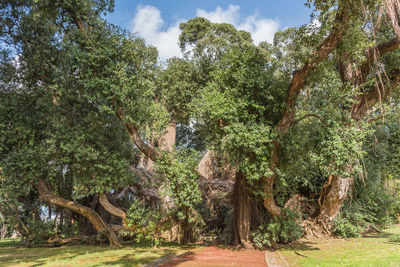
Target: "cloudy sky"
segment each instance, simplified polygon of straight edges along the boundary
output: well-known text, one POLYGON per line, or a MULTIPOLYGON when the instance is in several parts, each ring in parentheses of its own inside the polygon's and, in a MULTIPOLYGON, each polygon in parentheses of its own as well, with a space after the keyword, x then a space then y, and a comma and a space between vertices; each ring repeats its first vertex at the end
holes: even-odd
POLYGON ((177 43, 179 34, 179 23, 186 21, 191 18, 198 16, 204 17, 215 23, 220 23, 224 22, 232 24, 238 29, 245 30, 250 32, 255 43, 262 41, 272 41, 274 34, 277 30, 289 27, 302 25, 309 22, 310 10, 304 6, 305 0, 267 0, 227 1, 223 0, 219 1, 205 0, 201 1, 185 0, 150 0, 146 1, 128 0, 116 0, 115 11, 111 14, 107 15, 107 19, 111 22, 120 26, 142 37, 149 43, 157 47, 162 60, 175 56, 180 56, 181 54, 177 43))

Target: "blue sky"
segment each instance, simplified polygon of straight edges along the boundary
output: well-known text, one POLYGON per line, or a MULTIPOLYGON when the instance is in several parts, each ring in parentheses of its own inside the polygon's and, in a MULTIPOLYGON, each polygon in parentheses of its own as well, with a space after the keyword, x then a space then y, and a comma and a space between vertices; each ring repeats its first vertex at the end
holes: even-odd
POLYGON ((177 44, 179 33, 179 23, 194 17, 199 16, 205 17, 214 22, 220 23, 225 22, 233 24, 236 28, 248 31, 252 34, 255 43, 262 41, 267 41, 271 42, 274 34, 277 30, 295 26, 299 26, 309 22, 310 9, 304 6, 305 0, 252 0, 242 1, 228 0, 216 1, 206 0, 202 1, 152 0, 145 1, 127 0, 115 0, 115 11, 107 16, 107 20, 141 36, 149 43, 157 47, 162 60, 174 56, 180 56, 180 52, 177 44))

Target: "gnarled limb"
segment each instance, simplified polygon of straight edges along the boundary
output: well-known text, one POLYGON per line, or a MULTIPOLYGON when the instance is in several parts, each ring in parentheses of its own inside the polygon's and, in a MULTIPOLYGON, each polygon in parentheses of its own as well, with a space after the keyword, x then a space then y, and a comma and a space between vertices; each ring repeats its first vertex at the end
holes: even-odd
POLYGON ((394 88, 400 86, 400 70, 397 70, 392 76, 390 82, 391 84, 386 89, 382 88, 382 85, 378 85, 371 90, 366 92, 362 94, 357 97, 357 103, 353 104, 350 111, 351 115, 354 120, 359 121, 363 119, 367 114, 370 109, 375 105, 389 96, 390 96, 394 88))
POLYGON ((39 199, 60 207, 66 208, 70 210, 87 218, 92 224, 99 233, 104 233, 110 241, 110 245, 118 247, 123 247, 118 241, 117 237, 113 231, 109 229, 97 212, 90 208, 69 200, 63 198, 54 194, 43 180, 39 178, 34 185, 39 193, 39 199))
POLYGON ((121 209, 111 204, 108 199, 106 194, 105 193, 101 193, 99 196, 99 201, 100 203, 106 211, 115 216, 121 218, 123 225, 126 229, 129 229, 128 224, 126 221, 126 219, 127 217, 125 212, 121 209))
POLYGON ((153 161, 157 160, 155 159, 159 157, 160 157, 160 153, 153 147, 148 144, 146 144, 141 138, 138 129, 131 123, 124 120, 124 112, 120 108, 117 113, 118 118, 122 121, 130 137, 135 144, 139 149, 144 154, 153 161))

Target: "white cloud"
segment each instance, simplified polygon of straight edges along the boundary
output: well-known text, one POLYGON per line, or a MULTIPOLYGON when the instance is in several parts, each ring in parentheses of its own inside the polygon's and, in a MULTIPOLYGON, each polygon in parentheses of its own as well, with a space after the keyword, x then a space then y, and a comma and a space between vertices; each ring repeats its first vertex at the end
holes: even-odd
MULTIPOLYGON (((149 43, 157 47, 162 60, 175 56, 182 56, 178 45, 178 39, 180 32, 179 27, 179 23, 184 21, 183 19, 176 22, 165 29, 162 27, 166 25, 162 18, 160 10, 155 7, 148 5, 144 6, 138 6, 135 16, 131 23, 131 28, 132 32, 136 33, 143 38, 149 43)), ((256 13, 243 19, 240 15, 240 7, 237 5, 229 5, 227 9, 224 9, 218 6, 215 10, 209 12, 203 9, 196 9, 196 16, 206 18, 215 23, 228 23, 232 24, 238 29, 250 32, 255 43, 257 44, 262 41, 272 42, 275 33, 279 27, 279 23, 274 20, 261 17, 256 13)))
POLYGON ((181 56, 180 49, 178 45, 178 38, 180 33, 179 26, 180 20, 171 26, 164 31, 162 30, 162 26, 165 24, 158 9, 152 6, 147 5, 145 6, 138 6, 137 11, 134 18, 131 23, 133 24, 131 28, 132 32, 137 33, 140 37, 144 38, 147 42, 157 47, 159 55, 162 60, 175 56, 181 56))
POLYGON ((256 44, 262 41, 272 42, 275 33, 279 28, 279 24, 276 20, 268 19, 259 16, 257 12, 253 15, 249 16, 242 20, 239 11, 240 11, 240 7, 236 5, 229 5, 228 9, 224 10, 218 6, 215 11, 208 12, 202 9, 197 9, 196 16, 202 17, 206 18, 212 22, 217 23, 221 23, 223 22, 233 24, 236 28, 240 30, 244 30, 250 32, 253 39, 256 44))
POLYGON ((234 25, 236 25, 240 18, 240 14, 239 13, 240 7, 236 5, 229 5, 228 9, 224 10, 220 7, 218 6, 215 11, 207 12, 206 10, 202 9, 197 9, 196 14, 197 17, 203 17, 209 20, 214 23, 228 23, 234 25))
POLYGON ((243 30, 250 32, 253 39, 256 44, 260 43, 262 41, 267 41, 271 43, 272 43, 274 36, 275 32, 279 29, 279 24, 277 21, 269 19, 262 18, 258 18, 257 14, 246 18, 244 22, 242 24, 238 25, 238 29, 243 30))

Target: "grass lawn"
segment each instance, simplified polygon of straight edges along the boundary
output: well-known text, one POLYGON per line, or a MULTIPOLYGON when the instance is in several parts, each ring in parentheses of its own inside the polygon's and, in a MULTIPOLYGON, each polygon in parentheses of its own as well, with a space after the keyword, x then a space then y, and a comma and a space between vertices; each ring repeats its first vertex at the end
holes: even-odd
POLYGON ((8 240, 0 240, 0 267, 9 266, 77 266, 81 267, 88 266, 137 266, 151 261, 157 258, 170 254, 173 254, 188 249, 188 248, 171 245, 167 245, 158 249, 153 249, 148 245, 130 244, 122 249, 111 249, 108 245, 100 246, 75 245, 53 248, 26 248, 19 245, 17 240, 6 239, 8 240))
POLYGON ((300 255, 296 254, 290 247, 285 247, 279 251, 292 266, 324 266, 328 267, 337 266, 371 266, 375 267, 382 266, 400 266, 400 243, 389 242, 390 235, 395 234, 400 234, 400 226, 395 226, 377 235, 371 234, 367 235, 375 237, 362 238, 344 239, 302 240, 293 246, 300 255))

